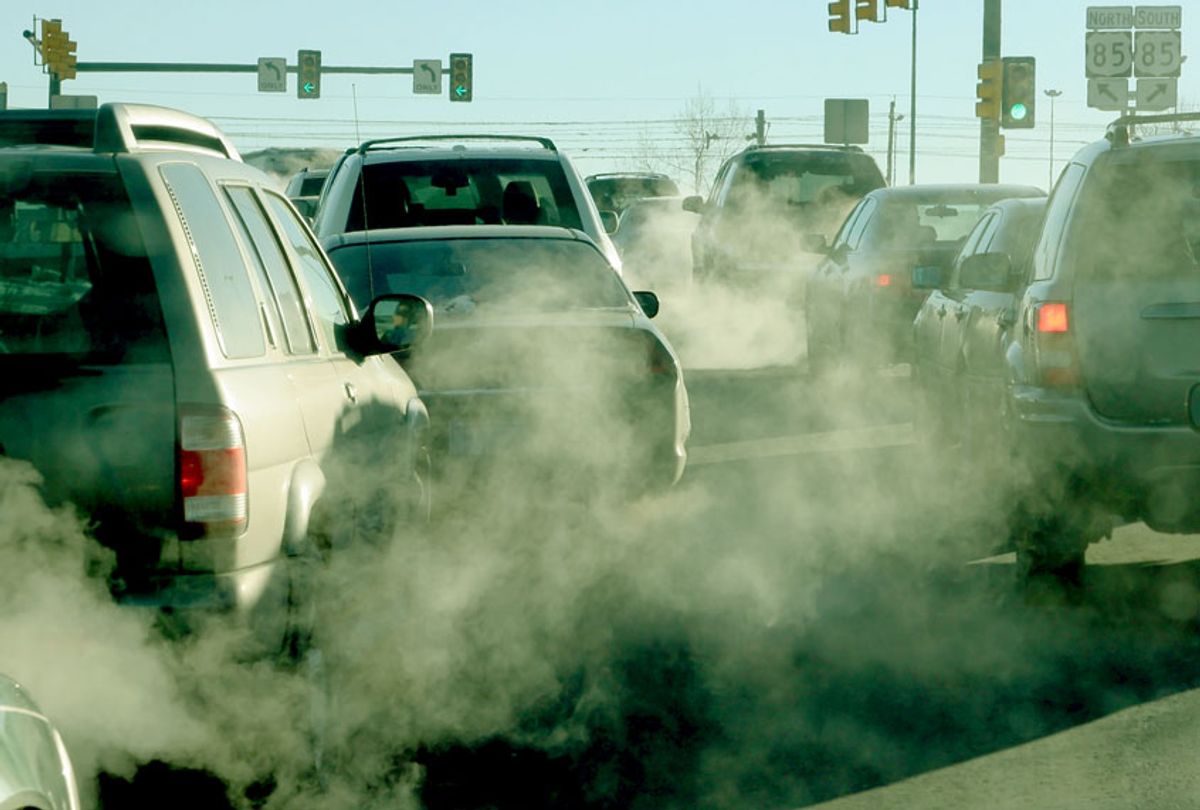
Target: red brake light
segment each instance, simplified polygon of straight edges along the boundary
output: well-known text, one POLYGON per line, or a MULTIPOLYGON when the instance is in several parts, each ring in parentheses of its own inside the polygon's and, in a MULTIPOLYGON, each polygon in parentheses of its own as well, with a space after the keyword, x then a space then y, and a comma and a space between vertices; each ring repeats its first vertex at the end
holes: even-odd
POLYGON ((1069 322, 1067 304, 1059 302, 1042 304, 1038 309, 1037 316, 1037 331, 1041 333, 1067 333, 1069 329, 1069 322))
POLYGON ((243 431, 239 420, 233 412, 221 407, 186 407, 181 415, 179 433, 180 441, 178 458, 180 491, 182 499, 184 521, 202 536, 224 535, 229 536, 240 534, 248 523, 248 496, 247 469, 243 431))
POLYGON ((648 333, 647 356, 646 361, 648 370, 652 376, 656 378, 674 375, 675 371, 675 365, 674 358, 662 343, 652 334, 648 333))
POLYGON ((883 287, 888 287, 892 285, 893 278, 891 274, 888 274, 878 274, 876 277, 876 286, 883 287))

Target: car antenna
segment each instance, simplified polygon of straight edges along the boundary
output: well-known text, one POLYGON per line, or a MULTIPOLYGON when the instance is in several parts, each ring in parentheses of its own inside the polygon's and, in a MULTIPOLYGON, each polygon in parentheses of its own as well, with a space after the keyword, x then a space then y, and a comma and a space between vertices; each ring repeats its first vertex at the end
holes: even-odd
MULTIPOLYGON (((370 236, 370 228, 368 215, 366 158, 368 153, 362 150, 360 167, 361 177, 361 200, 368 282, 369 300, 373 301, 375 297, 375 289, 370 236)), ((362 141, 359 128, 356 83, 352 83, 352 100, 356 142, 361 145, 362 141)))

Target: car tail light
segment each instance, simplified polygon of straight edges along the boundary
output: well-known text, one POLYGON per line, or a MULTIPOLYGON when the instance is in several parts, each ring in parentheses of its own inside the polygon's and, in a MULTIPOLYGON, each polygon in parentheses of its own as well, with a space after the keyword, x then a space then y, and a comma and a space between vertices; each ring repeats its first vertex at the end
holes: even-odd
POLYGON ((877 275, 875 278, 875 285, 879 287, 891 287, 893 282, 893 277, 891 274, 883 273, 877 275))
POLYGON ((237 416, 225 407, 184 407, 181 414, 179 432, 178 470, 184 522, 191 537, 235 536, 244 531, 248 520, 247 468, 243 430, 237 416))
POLYGON ((1039 305, 1035 311, 1036 325, 1035 339, 1036 359, 1042 384, 1055 387, 1071 387, 1079 385, 1080 379, 1073 335, 1071 331, 1068 304, 1061 302, 1048 302, 1039 305))
POLYGON ((647 355, 646 360, 647 368, 654 379, 673 377, 676 372, 675 362, 673 356, 657 337, 652 334, 648 334, 647 355))

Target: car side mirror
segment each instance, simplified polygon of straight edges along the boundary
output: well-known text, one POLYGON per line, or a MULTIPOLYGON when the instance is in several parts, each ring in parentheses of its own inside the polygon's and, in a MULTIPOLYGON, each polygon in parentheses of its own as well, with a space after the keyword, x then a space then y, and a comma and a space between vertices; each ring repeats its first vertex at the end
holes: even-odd
POLYGON ((962 261, 959 278, 959 286, 966 289, 999 292, 1012 292, 1016 287, 1017 278, 1013 272, 1011 260, 1007 254, 998 252, 971 255, 962 261))
POLYGON ((697 214, 703 214, 705 211, 705 203, 702 197, 697 195, 693 195, 684 198, 682 202, 682 207, 684 211, 697 214))
POLYGON ((912 288, 920 290, 931 290, 940 288, 942 284, 942 267, 934 265, 918 265, 913 268, 911 275, 912 288))
POLYGON ((651 291, 634 291, 633 295, 648 319, 652 319, 658 314, 660 306, 659 300, 656 294, 651 291))
POLYGON ((828 255, 832 252, 823 234, 805 234, 801 239, 801 243, 802 247, 806 252, 823 255, 828 255))
POLYGON ((390 353, 409 354, 427 340, 433 330, 433 308, 426 299, 410 294, 386 294, 373 300, 356 326, 356 350, 363 356, 390 353))
POLYGON ((610 210, 599 210, 600 219, 606 234, 615 234, 619 227, 619 218, 617 214, 610 210))

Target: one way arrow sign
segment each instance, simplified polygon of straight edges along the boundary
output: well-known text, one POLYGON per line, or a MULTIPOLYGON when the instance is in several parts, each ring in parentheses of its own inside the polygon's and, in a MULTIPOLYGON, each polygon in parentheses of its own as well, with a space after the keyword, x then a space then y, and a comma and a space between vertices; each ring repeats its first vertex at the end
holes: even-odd
POLYGON ((1124 78, 1094 78, 1088 80, 1088 106, 1096 109, 1123 112, 1127 110, 1130 93, 1128 80, 1124 78))

